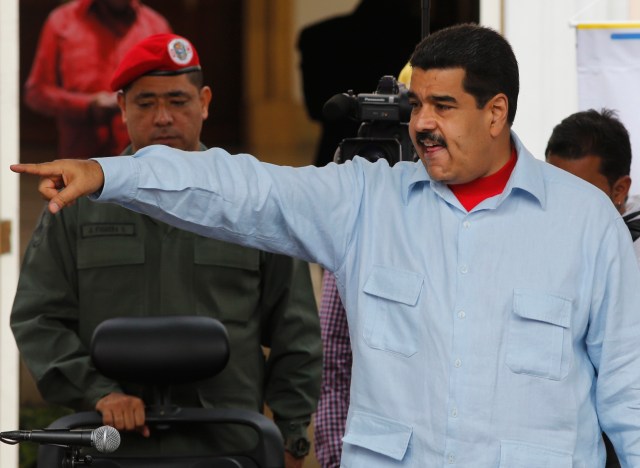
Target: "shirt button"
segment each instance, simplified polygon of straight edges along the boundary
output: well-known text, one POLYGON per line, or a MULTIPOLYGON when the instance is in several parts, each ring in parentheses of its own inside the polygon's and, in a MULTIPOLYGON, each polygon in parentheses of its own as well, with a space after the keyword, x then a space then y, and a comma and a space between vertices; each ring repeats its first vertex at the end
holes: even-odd
POLYGON ((456 458, 454 454, 449 454, 448 457, 448 463, 451 464, 455 464, 456 460, 456 458))
POLYGON ((457 315, 459 319, 464 319, 466 317, 466 313, 462 310, 460 310, 457 315))
POLYGON ((461 367, 461 363, 462 364, 460 359, 456 359, 454 363, 455 367, 457 368, 461 367))
POLYGON ((470 226, 470 222, 468 221, 464 221, 463 223, 463 227, 466 229, 468 229, 470 226))
POLYGON ((468 272, 468 266, 466 265, 461 265, 460 269, 459 271, 463 274, 469 273, 468 272))
POLYGON ((458 415, 458 411, 456 407, 454 407, 451 411, 451 417, 456 418, 458 415))

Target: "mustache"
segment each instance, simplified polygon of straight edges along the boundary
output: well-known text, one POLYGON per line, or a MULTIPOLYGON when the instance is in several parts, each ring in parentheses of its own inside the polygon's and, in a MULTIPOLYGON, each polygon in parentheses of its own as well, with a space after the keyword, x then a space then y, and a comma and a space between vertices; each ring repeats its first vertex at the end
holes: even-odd
POLYGON ((445 139, 441 135, 428 131, 416 132, 417 141, 422 144, 424 144, 424 141, 427 140, 438 145, 445 147, 447 146, 445 139))

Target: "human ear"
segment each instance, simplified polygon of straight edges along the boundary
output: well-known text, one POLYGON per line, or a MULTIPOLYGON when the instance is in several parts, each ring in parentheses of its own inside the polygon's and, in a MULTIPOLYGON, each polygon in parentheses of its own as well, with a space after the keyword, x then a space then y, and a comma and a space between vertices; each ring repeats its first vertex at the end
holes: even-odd
POLYGON ((124 123, 126 123, 126 97, 123 91, 118 91, 117 96, 117 102, 121 112, 121 116, 124 123))
POLYGON ((490 122, 490 134, 495 137, 499 135, 507 124, 508 114, 508 100, 505 94, 499 93, 488 101, 486 107, 489 112, 490 122))
POLYGON ((212 97, 212 92, 210 86, 204 86, 200 91, 199 97, 201 102, 202 116, 203 120, 207 119, 208 115, 208 110, 212 97))
POLYGON ((613 184, 611 194, 611 198, 617 208, 623 205, 627 199, 629 190, 632 182, 630 176, 626 175, 621 177, 613 184))

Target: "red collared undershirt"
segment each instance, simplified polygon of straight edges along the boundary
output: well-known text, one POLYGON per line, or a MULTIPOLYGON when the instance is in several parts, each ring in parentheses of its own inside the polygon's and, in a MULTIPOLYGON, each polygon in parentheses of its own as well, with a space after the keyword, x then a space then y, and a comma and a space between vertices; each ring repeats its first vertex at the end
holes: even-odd
POLYGON ((481 202, 488 198, 502 193, 509 179, 517 161, 516 149, 512 147, 510 159, 502 168, 495 173, 485 177, 477 179, 467 183, 461 184, 449 185, 449 187, 465 209, 469 212, 481 202))

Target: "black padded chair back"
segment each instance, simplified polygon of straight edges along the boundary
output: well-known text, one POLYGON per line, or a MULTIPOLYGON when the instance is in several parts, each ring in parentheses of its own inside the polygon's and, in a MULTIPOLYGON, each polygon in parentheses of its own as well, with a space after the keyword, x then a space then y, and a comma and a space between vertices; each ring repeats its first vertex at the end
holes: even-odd
MULTIPOLYGON (((284 468, 284 448, 281 434, 274 422, 258 412, 241 409, 184 408, 173 405, 170 399, 171 386, 210 378, 222 371, 228 362, 230 352, 227 331, 222 323, 210 317, 188 316, 166 316, 162 317, 122 317, 106 320, 97 327, 92 338, 91 353, 94 364, 102 374, 115 380, 139 383, 161 393, 160 405, 147 407, 146 419, 149 426, 166 427, 188 424, 192 427, 199 424, 229 424, 247 426, 257 435, 257 444, 246 452, 215 456, 183 456, 151 454, 147 457, 119 457, 117 451, 103 457, 95 455, 91 467, 99 468, 284 468)), ((102 426, 102 416, 94 410, 68 415, 53 422, 47 429, 84 429, 102 426)), ((38 455, 38 468, 60 468, 66 456, 66 448, 41 444, 38 455)))
POLYGON ((226 329, 222 323, 210 317, 192 316, 162 316, 160 317, 122 317, 106 320, 96 327, 91 341, 91 354, 94 364, 101 374, 118 381, 134 382, 149 385, 172 385, 193 382, 214 376, 224 369, 229 359, 229 343, 226 329))

